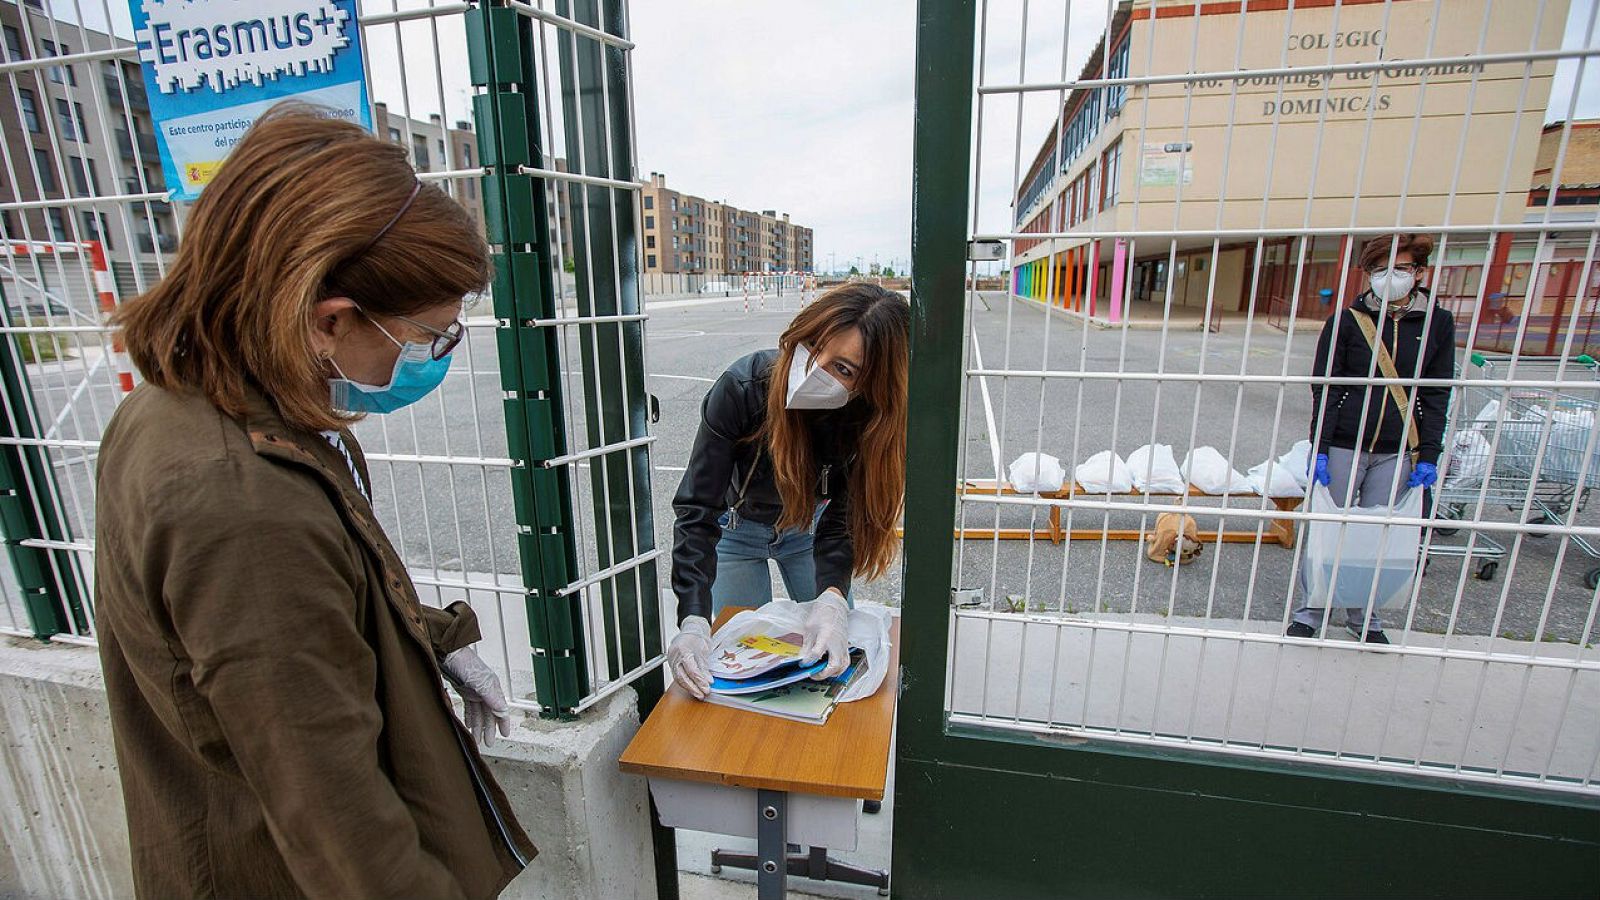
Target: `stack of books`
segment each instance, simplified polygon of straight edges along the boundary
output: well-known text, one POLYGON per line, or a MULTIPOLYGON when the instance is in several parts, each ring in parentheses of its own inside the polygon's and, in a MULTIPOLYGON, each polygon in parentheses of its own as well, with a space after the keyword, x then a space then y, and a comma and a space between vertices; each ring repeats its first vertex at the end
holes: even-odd
POLYGON ((813 724, 824 724, 837 703, 838 696, 867 670, 865 652, 852 648, 849 668, 836 677, 820 681, 813 678, 827 666, 826 658, 805 666, 800 659, 803 637, 797 633, 771 634, 757 632, 745 635, 731 642, 714 646, 710 668, 712 679, 708 700, 722 705, 813 724))

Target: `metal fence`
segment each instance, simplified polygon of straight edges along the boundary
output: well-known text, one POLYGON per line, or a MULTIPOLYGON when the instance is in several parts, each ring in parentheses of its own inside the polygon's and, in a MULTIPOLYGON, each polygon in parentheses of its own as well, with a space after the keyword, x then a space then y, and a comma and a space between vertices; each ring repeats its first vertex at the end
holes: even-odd
MULTIPOLYGON (((951 724, 1367 770, 1406 772, 1592 794, 1600 789, 1600 658, 1592 648, 1600 599, 1592 574, 1600 521, 1588 505, 1600 388, 1585 353, 1591 304, 1576 302, 1498 323, 1473 313, 1501 283, 1517 286, 1516 308, 1541 311, 1546 279, 1519 276, 1496 243, 1517 239, 1541 265, 1572 275, 1556 294, 1592 298, 1597 240, 1594 208, 1528 203, 1535 149, 1546 140, 1552 185, 1562 184, 1579 91, 1547 108, 1557 63, 1582 77, 1598 52, 1595 6, 1575 10, 1578 38, 1563 40, 1569 5, 1411 0, 1276 5, 1151 1, 1093 4, 989 0, 980 11, 968 238, 1011 242, 1013 291, 967 292, 959 498, 945 706, 951 724), (1356 257, 1364 240, 1401 230, 1435 237, 1434 262, 1458 272, 1464 247, 1485 248, 1466 305, 1429 304, 1425 325, 1456 308, 1457 376, 1426 383, 1450 389, 1452 410, 1439 467, 1448 524, 1389 506, 1310 513, 1306 455, 1291 452, 1331 414, 1312 387, 1424 384, 1422 369, 1331 378, 1311 366, 1323 320, 1291 312, 1316 272, 1333 273, 1333 297, 1355 297, 1356 257), (1307 594, 1306 530, 1314 524, 1421 526, 1423 543, 1405 596, 1379 613, 1388 645, 1367 642, 1373 623, 1324 622, 1309 639, 1285 636, 1307 594), (1198 452, 1174 488, 1148 485, 1155 467, 1115 469, 1102 454, 1159 444, 1173 447, 1175 463, 1207 447, 1223 461, 1220 486, 1194 488, 1207 467, 1198 452), (1203 548, 1196 562, 1167 566, 1144 555, 1163 512, 1195 517, 1203 548), (1058 456, 1067 474, 1060 492, 1017 485, 1007 467, 1025 452, 1058 456), (1544 116, 1566 124, 1538 133, 1544 116)), ((944 417, 947 398, 928 398, 911 417, 944 417)), ((1357 572, 1356 553, 1340 544, 1334 571, 1357 572)))
MULTIPOLYGON (((644 370, 644 321, 637 280, 638 183, 633 152, 627 7, 622 1, 482 3, 376 1, 359 4, 376 134, 408 147, 420 179, 440 185, 482 222, 494 253, 495 284, 467 307, 467 335, 442 389, 399 415, 370 417, 355 427, 372 467, 374 505, 426 602, 470 601, 484 626, 483 652, 509 685, 514 705, 548 714, 573 714, 657 668, 661 657, 644 370)), ((4 434, 0 436, 0 507, 15 577, 7 577, 0 631, 68 641, 93 641, 94 467, 99 437, 132 380, 103 315, 162 276, 182 234, 186 205, 167 202, 126 10, 57 0, 0 2, 6 40, 3 63, 0 289, 4 294, 4 434)))

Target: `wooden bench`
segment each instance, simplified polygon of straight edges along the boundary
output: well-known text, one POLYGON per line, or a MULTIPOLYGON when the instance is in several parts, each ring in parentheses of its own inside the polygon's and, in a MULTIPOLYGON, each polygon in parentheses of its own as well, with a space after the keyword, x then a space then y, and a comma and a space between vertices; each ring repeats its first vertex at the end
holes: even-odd
MULTIPOLYGON (((1062 506, 1052 505, 1049 509, 1047 526, 1043 529, 1017 528, 966 528, 958 530, 959 536, 972 539, 1035 540, 1047 538, 1054 544, 1069 539, 1143 540, 1154 533, 1153 523, 1148 529, 1073 528, 1069 531, 1063 528, 1061 520, 1062 506)), ((1266 524, 1259 536, 1262 541, 1293 549, 1296 542, 1294 519, 1275 519, 1266 524)), ((991 494, 1015 496, 1033 496, 992 480, 965 480, 960 487, 961 494, 991 494)), ((1199 530, 1199 539, 1205 542, 1253 543, 1259 538, 1256 530, 1199 530)), ((1080 495, 1091 498, 1108 496, 1106 492, 1089 491, 1074 482, 1057 491, 1040 492, 1036 495, 1045 499, 1065 500, 1080 495)), ((1297 497, 1268 498, 1280 511, 1293 511, 1300 506, 1301 498, 1297 497)), ((1191 515, 1214 514, 1220 507, 1190 507, 1191 515)), ((1195 497, 1218 497, 1222 495, 1207 494, 1190 485, 1187 495, 1195 497)), ((1144 492, 1135 489, 1124 493, 1114 493, 1109 496, 1147 496, 1144 492)), ((1229 498, 1260 497, 1254 492, 1228 493, 1229 498)), ((1152 492, 1148 496, 1179 496, 1178 494, 1152 492)))

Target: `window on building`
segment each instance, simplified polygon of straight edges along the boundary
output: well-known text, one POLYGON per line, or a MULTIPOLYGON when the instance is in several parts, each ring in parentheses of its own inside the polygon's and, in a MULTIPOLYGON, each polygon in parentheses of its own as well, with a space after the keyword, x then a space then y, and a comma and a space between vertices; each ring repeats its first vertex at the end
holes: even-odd
POLYGON ((100 241, 105 251, 114 251, 107 215, 103 213, 97 215, 89 211, 82 211, 83 234, 85 238, 100 241))
POLYGON ((58 241, 64 241, 68 240, 65 218, 63 212, 60 208, 49 208, 47 212, 52 239, 58 241))
POLYGON ((671 197, 671 209, 674 213, 678 211, 678 201, 676 197, 671 197))
POLYGON ((425 137, 413 134, 412 139, 414 162, 417 168, 425 171, 431 168, 430 161, 429 147, 425 137))
POLYGON ((10 210, 0 211, 0 235, 8 238, 17 237, 18 233, 15 228, 15 221, 10 210))
POLYGON ((654 249, 656 245, 655 240, 655 236, 651 235, 647 235, 646 240, 646 249, 654 249))
POLYGON ((651 254, 652 255, 647 255, 647 268, 655 268, 657 265, 657 260, 655 255, 651 254))
POLYGON ((22 48, 23 44, 20 32, 15 26, 6 25, 4 29, 6 56, 6 61, 15 62, 26 58, 22 48))
MULTIPOLYGON (((77 86, 75 72, 72 66, 68 65, 52 66, 49 70, 49 77, 52 82, 59 84, 67 84, 71 86, 77 86)), ((70 55, 71 51, 70 47, 64 43, 58 46, 51 41, 45 39, 42 43, 46 56, 61 56, 70 55)))
POLYGON ((389 139, 393 142, 403 144, 402 134, 398 128, 390 127, 388 129, 389 139))
POLYGON ((677 218, 673 217, 671 221, 671 230, 675 232, 679 230, 678 229, 679 223, 677 218))
POLYGON ((62 139, 76 142, 83 140, 83 131, 82 127, 83 113, 81 104, 73 104, 64 99, 57 98, 55 106, 62 139))
POLYGON ((1102 164, 1103 172, 1102 182, 1103 186, 1101 208, 1105 209, 1115 206, 1118 201, 1118 187, 1121 159, 1121 144, 1120 139, 1105 151, 1102 164))
POLYGON ((97 172, 94 167, 94 161, 73 156, 68 158, 68 170, 76 196, 90 196, 99 194, 99 188, 97 172))
POLYGON ((646 195, 643 200, 643 208, 649 210, 654 208, 653 197, 646 195))
POLYGON ((674 236, 672 241, 672 245, 675 250, 680 249, 680 242, 678 237, 674 236))
POLYGON ((42 126, 35 97, 32 91, 28 89, 18 89, 21 102, 21 107, 26 126, 30 133, 38 134, 42 132, 42 126))
POLYGON ((42 191, 51 192, 58 190, 58 185, 50 156, 47 150, 40 148, 33 148, 34 161, 37 168, 39 185, 42 191))
POLYGON ((465 168, 474 168, 473 159, 474 152, 472 142, 463 142, 461 146, 462 156, 465 168))

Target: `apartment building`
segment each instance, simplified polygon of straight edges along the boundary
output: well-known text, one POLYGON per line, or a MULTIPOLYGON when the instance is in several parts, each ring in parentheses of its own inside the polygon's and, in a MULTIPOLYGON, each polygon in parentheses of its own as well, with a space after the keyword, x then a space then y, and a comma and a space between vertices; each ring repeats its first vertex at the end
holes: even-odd
POLYGON ((665 175, 653 172, 642 193, 645 272, 651 274, 686 274, 719 275, 761 271, 811 271, 813 267, 813 229, 792 222, 787 212, 745 210, 722 201, 713 201, 667 188, 665 175))
MULTIPOLYGON (((434 172, 468 170, 481 167, 473 123, 460 119, 448 128, 439 113, 431 113, 426 120, 411 118, 390 109, 383 101, 372 104, 374 133, 406 148, 410 152, 413 164, 419 172, 434 172)), ((454 178, 436 182, 466 208, 481 228, 483 224, 483 207, 479 180, 475 178, 454 178)))
MULTIPOLYGON (((0 180, 0 204, 163 193, 165 189, 150 110, 139 65, 127 40, 51 18, 41 0, 0 0, 0 29, 3 33, 3 61, 16 62, 126 48, 128 56, 18 70, 7 79, 10 90, 0 105, 0 128, 4 143, 0 180)), ((173 207, 165 202, 112 202, 0 210, 0 237, 7 241, 75 243, 98 240, 109 255, 123 257, 169 253, 176 248, 177 227, 173 207)))

